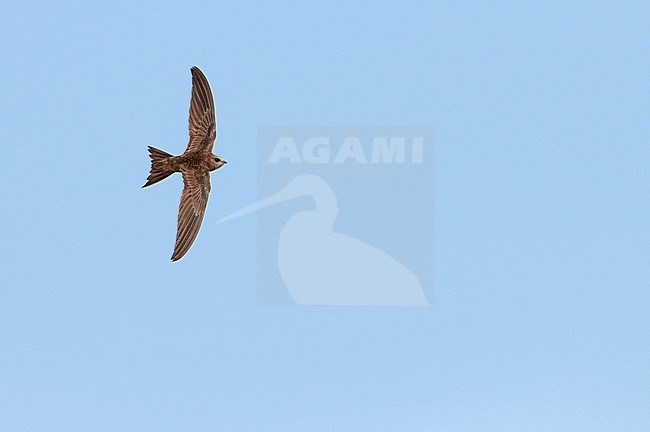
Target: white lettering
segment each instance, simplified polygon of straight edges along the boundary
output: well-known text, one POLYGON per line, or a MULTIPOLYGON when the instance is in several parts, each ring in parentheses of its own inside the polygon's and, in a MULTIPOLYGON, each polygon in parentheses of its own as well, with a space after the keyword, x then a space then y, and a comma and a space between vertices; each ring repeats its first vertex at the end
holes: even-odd
POLYGON ((344 163, 348 159, 355 159, 356 163, 363 164, 368 163, 362 147, 360 139, 356 137, 346 137, 343 142, 339 151, 334 159, 333 163, 344 163))
POLYGON ((371 160, 372 164, 383 163, 404 163, 405 159, 405 153, 406 139, 402 137, 394 137, 390 139, 390 144, 388 139, 384 137, 374 137, 373 142, 371 160))
POLYGON ((423 145, 424 137, 412 137, 412 147, 411 162, 414 164, 421 164, 423 156, 423 145))
POLYGON ((279 160, 283 158, 287 158, 290 163, 294 163, 298 164, 301 163, 300 157, 297 150, 296 146, 295 141, 292 137, 282 137, 278 139, 278 140, 274 149, 267 162, 268 163, 273 164, 278 163, 279 160))
POLYGON ((330 160, 330 151, 329 147, 330 141, 328 137, 314 137, 307 140, 304 145, 302 153, 305 161, 309 163, 320 164, 328 163, 330 160))

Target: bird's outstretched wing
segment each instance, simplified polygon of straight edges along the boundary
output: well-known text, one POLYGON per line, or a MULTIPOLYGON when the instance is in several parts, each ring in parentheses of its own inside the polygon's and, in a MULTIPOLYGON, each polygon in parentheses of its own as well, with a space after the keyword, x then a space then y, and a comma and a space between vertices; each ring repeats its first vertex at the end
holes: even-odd
POLYGON ((217 126, 213 98, 209 84, 205 76, 199 68, 195 66, 191 68, 192 78, 192 90, 189 113, 188 127, 190 139, 185 153, 204 150, 212 152, 217 133, 217 126))
POLYGON ((181 196, 178 215, 176 241, 172 257, 172 261, 176 261, 183 257, 193 243, 199 231, 204 216, 210 190, 211 190, 209 172, 189 169, 181 169, 184 185, 181 196))

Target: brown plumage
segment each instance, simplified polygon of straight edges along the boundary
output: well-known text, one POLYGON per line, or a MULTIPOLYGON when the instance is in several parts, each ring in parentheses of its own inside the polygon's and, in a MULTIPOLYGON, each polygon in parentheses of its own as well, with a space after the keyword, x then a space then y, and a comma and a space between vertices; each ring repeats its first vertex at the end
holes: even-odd
POLYGON ((147 187, 164 179, 175 172, 181 172, 183 178, 184 186, 181 196, 178 215, 176 241, 171 259, 175 262, 185 255, 196 238, 204 216, 210 189, 210 172, 220 168, 227 163, 224 159, 211 153, 217 134, 217 128, 213 98, 209 84, 204 74, 196 67, 192 67, 192 91, 190 104, 188 125, 189 131, 189 142, 185 151, 182 155, 174 156, 156 148, 149 146, 149 155, 151 159, 151 168, 147 183, 142 187, 147 187))

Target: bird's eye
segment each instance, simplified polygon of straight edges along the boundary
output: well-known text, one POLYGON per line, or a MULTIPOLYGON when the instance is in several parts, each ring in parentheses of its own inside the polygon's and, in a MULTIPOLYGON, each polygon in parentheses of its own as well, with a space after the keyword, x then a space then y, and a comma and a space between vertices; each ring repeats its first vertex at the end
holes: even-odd
POLYGON ((214 158, 215 162, 220 162, 220 158, 215 158, 215 160, 214 158))

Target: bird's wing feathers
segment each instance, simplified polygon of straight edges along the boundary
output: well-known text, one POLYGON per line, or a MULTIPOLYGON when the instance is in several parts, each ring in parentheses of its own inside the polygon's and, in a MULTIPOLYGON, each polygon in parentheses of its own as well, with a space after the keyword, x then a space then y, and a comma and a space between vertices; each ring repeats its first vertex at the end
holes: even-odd
POLYGON ((210 190, 211 189, 209 172, 189 169, 181 169, 184 183, 184 188, 181 195, 178 216, 176 241, 172 257, 172 261, 176 261, 182 257, 189 249, 193 243, 199 231, 204 216, 210 190))
POLYGON ((206 150, 211 152, 217 135, 217 126, 213 98, 209 84, 205 76, 200 69, 195 66, 191 68, 192 78, 192 92, 190 104, 188 126, 190 139, 185 153, 201 150, 206 150))

